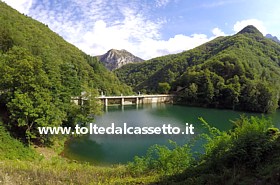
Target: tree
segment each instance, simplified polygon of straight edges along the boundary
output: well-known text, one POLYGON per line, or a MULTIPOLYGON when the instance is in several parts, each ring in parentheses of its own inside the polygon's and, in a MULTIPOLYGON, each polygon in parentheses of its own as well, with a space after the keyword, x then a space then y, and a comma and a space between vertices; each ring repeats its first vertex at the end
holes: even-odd
POLYGON ((69 105, 68 117, 67 115, 68 118, 66 122, 64 122, 64 126, 68 126, 73 127, 78 123, 82 125, 85 125, 93 121, 95 115, 100 115, 101 113, 101 103, 94 97, 98 96, 98 92, 95 90, 89 88, 85 88, 86 91, 83 92, 80 97, 81 99, 81 105, 77 105, 73 104, 70 106, 69 105))
POLYGON ((169 84, 170 83, 164 82, 162 83, 158 83, 158 91, 161 93, 167 94, 171 87, 169 84))
POLYGON ((204 74, 202 76, 202 84, 201 84, 203 87, 203 96, 205 97, 203 97, 206 104, 211 104, 214 96, 214 86, 211 80, 211 73, 207 68, 205 71, 204 69, 204 74))
POLYGON ((13 39, 11 38, 10 33, 8 29, 4 29, 2 28, 6 28, 7 25, 1 25, 0 32, 0 50, 4 51, 2 52, 7 52, 11 47, 12 49, 12 47, 14 43, 13 39))
POLYGON ((39 140, 44 139, 38 133, 37 128, 41 126, 59 126, 65 118, 65 113, 60 105, 59 99, 54 98, 50 90, 51 86, 48 80, 48 77, 42 68, 42 61, 37 58, 35 58, 25 49, 17 47, 13 47, 7 54, 2 55, 2 59, 0 67, 0 89, 7 105, 8 111, 10 115, 10 127, 16 127, 22 131, 28 141, 36 138, 39 140))
POLYGON ((241 99, 240 101, 243 109, 248 110, 259 112, 267 113, 268 112, 273 112, 277 109, 278 105, 278 102, 277 93, 272 87, 270 84, 259 81, 246 81, 241 92, 241 99))

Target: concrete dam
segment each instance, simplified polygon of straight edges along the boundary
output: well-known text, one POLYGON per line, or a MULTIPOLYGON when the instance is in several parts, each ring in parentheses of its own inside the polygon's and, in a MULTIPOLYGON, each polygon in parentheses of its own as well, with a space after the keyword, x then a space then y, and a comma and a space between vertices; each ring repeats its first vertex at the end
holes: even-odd
POLYGON ((99 99, 105 105, 103 106, 118 105, 128 105, 137 104, 135 105, 142 104, 161 103, 173 103, 173 100, 175 95, 165 94, 159 94, 155 95, 140 95, 122 96, 100 96, 95 98, 99 99))

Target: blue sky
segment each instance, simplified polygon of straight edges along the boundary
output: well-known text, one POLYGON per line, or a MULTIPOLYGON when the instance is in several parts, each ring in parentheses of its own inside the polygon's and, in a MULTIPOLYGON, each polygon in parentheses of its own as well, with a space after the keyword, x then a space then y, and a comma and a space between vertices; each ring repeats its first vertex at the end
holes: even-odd
POLYGON ((217 37, 218 36, 233 35, 247 25, 254 25, 264 34, 270 33, 280 38, 280 3, 276 0, 179 0, 2 0, 20 12, 28 15, 37 20, 46 24, 54 31, 60 35, 66 40, 85 52, 92 55, 98 55, 103 54, 110 49, 125 49, 144 59, 149 59, 155 57, 172 53, 176 53, 193 48, 217 37))

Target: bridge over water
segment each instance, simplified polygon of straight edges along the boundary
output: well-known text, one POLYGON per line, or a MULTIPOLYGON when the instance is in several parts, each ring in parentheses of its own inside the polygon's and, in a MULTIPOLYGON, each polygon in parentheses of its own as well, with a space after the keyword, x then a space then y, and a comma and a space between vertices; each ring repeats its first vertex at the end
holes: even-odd
POLYGON ((95 97, 98 99, 102 101, 104 105, 104 106, 115 105, 117 104, 122 105, 129 105, 134 104, 138 105, 139 104, 158 103, 172 103, 175 95, 167 94, 158 94, 154 95, 139 95, 121 96, 104 96, 95 97))

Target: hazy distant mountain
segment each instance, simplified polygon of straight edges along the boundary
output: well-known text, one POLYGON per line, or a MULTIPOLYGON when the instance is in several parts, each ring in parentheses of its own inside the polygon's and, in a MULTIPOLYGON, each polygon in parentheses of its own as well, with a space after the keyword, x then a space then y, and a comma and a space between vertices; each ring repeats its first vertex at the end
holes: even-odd
POLYGON ((267 33, 266 38, 268 38, 278 43, 280 43, 280 41, 277 37, 270 34, 268 34, 267 33))
POLYGON ((103 55, 97 56, 102 63, 110 70, 114 70, 119 68, 123 66, 124 65, 131 63, 136 63, 144 61, 144 60, 136 56, 125 50, 120 50, 112 49, 107 52, 107 53, 103 55))

